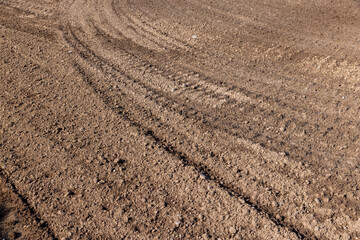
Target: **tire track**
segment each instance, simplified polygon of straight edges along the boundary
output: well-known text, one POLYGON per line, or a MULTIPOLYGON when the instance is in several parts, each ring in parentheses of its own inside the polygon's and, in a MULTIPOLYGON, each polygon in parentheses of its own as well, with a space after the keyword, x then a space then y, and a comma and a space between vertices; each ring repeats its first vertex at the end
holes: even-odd
MULTIPOLYGON (((89 56, 84 56, 85 58, 89 58, 89 56)), ((147 95, 152 95, 154 93, 152 92, 153 93, 149 94, 147 95)), ((102 69, 101 71, 103 71, 102 69)), ((110 75, 111 75, 111 74, 110 73, 110 75)))
MULTIPOLYGON (((175 85, 171 85, 171 84, 167 86, 163 84, 159 84, 161 85, 157 84, 162 87, 160 88, 163 89, 169 90, 165 92, 170 92, 170 88, 171 88, 175 85)), ((199 100, 202 97, 206 97, 206 95, 210 95, 213 93, 209 92, 204 93, 206 94, 199 95, 199 100)), ((267 110, 264 109, 268 108, 269 105, 265 105, 263 109, 258 112, 262 112, 267 110)), ((158 81, 155 76, 155 78, 150 81, 151 82, 159 82, 158 81)), ((135 66, 141 67, 141 64, 135 64, 135 66)), ((296 125, 304 125, 301 122, 296 125)), ((197 88, 197 90, 201 90, 203 91, 203 89, 199 88, 197 88)), ((196 77, 196 82, 198 83, 199 81, 196 77)), ((194 94, 195 93, 191 93, 190 96, 194 94)), ((222 99, 217 99, 220 101, 222 101, 222 99)), ((160 71, 154 71, 157 73, 160 71)), ((283 107, 281 104, 279 107, 283 107)), ((296 122, 296 117, 295 120, 292 120, 296 122)), ((307 129, 305 130, 308 131, 310 130, 308 129, 307 129)), ((194 92, 196 92, 195 89, 194 92)), ((311 130, 313 130, 314 129, 310 129, 311 130)), ((318 133, 321 134, 321 133, 322 132, 318 133)), ((127 60, 130 61, 132 60, 127 60)), ((116 43, 115 41, 114 43, 116 43)), ((169 82, 171 82, 170 80, 169 82)), ((234 95, 236 95, 235 93, 234 95)), ((256 105, 255 103, 254 105, 256 105)), ((240 105, 239 107, 241 107, 240 105)), ((251 107, 253 107, 252 105, 251 107)), ((196 98, 195 99, 196 101, 196 98)), ((266 142, 265 143, 266 145, 266 142)))
MULTIPOLYGON (((151 39, 158 41, 161 39, 163 43, 162 47, 177 49, 179 48, 185 51, 189 49, 190 45, 184 41, 176 38, 172 38, 172 37, 154 28, 148 24, 144 21, 138 18, 135 18, 135 14, 127 14, 126 12, 126 6, 119 1, 118 3, 112 0, 108 7, 111 6, 110 10, 106 11, 113 11, 116 16, 124 16, 133 27, 135 30, 140 30, 146 34, 146 36, 151 36, 151 39)), ((129 12, 136 13, 128 8, 127 8, 129 12)), ((127 7, 129 4, 129 0, 126 3, 127 7)), ((121 33, 124 34, 124 32, 121 33)))
MULTIPOLYGON (((181 162, 181 166, 185 167, 189 166, 195 169, 193 170, 199 174, 196 175, 202 176, 207 180, 213 181, 218 188, 222 189, 229 194, 230 197, 236 197, 242 205, 243 204, 248 205, 249 208, 253 209, 261 216, 265 216, 269 218, 275 225, 279 227, 283 227, 287 229, 291 232, 296 234, 296 236, 302 239, 305 237, 292 226, 285 225, 267 212, 251 202, 250 202, 249 198, 247 198, 235 188, 227 186, 221 183, 220 178, 210 173, 207 167, 193 162, 189 159, 182 153, 176 151, 174 147, 168 144, 155 135, 149 128, 143 126, 136 120, 131 117, 129 113, 126 112, 124 107, 117 104, 113 105, 110 98, 104 93, 102 89, 96 87, 89 77, 79 65, 78 69, 87 83, 93 88, 95 92, 113 112, 128 122, 140 132, 149 137, 153 140, 166 152, 175 157, 181 162)), ((251 232, 250 228, 248 229, 243 229, 251 232)), ((246 234, 243 236, 247 236, 246 234)))
POLYGON ((41 37, 52 41, 56 41, 56 30, 52 25, 48 24, 48 22, 38 19, 27 18, 22 16, 24 12, 17 9, 13 10, 6 5, 0 11, 0 22, 1 26, 18 31, 20 31, 37 37, 41 37))
MULTIPOLYGON (((256 98, 262 97, 261 101, 257 103, 266 108, 270 107, 263 102, 272 97, 274 103, 277 104, 276 107, 282 108, 286 106, 286 102, 282 102, 282 100, 270 96, 272 95, 264 95, 260 92, 247 92, 253 95, 258 97, 256 98)), ((301 99, 306 94, 308 98, 316 95, 311 92, 307 93, 303 91, 299 91, 298 88, 292 88, 286 91, 290 92, 284 93, 291 99, 301 99)), ((327 111, 332 111, 325 115, 320 115, 320 118, 327 118, 332 115, 339 116, 344 115, 338 112, 339 111, 334 111, 330 108, 326 108, 324 107, 329 104, 329 100, 325 100, 327 101, 323 101, 323 105, 313 105, 316 111, 320 111, 325 108, 327 111)), ((305 112, 314 112, 314 110, 298 106, 293 106, 295 107, 290 106, 292 111, 299 112, 299 107, 302 111, 301 114, 305 112)), ((252 78, 251 84, 256 84, 253 88, 258 88, 259 86, 264 85, 264 81, 252 78)), ((275 87, 277 88, 276 91, 280 91, 281 87, 277 87, 273 85, 274 84, 268 84, 268 90, 272 92, 271 89, 275 87)), ((185 74, 190 75, 195 75, 197 71, 191 70, 185 70, 185 74)), ((235 96, 235 100, 238 93, 234 91, 232 91, 227 94, 229 96, 235 96)), ((204 78, 208 81, 218 81, 213 79, 209 78, 204 74, 202 74, 204 78)), ((341 95, 350 96, 349 92, 344 92, 339 94, 339 99, 341 95)), ((358 120, 354 116, 348 119, 351 121, 358 120)), ((108 36, 108 38, 112 43, 116 44, 116 41, 112 40, 108 36)), ((313 101, 319 103, 320 99, 319 97, 313 101)), ((230 85, 229 88, 235 88, 235 85, 230 85)), ((284 78, 284 76, 274 76, 280 78, 284 78)), ((290 79, 290 76, 286 76, 286 80, 290 79)), ((325 88, 325 86, 321 86, 318 88, 325 88)), ((96 32, 100 31, 98 27, 96 32)), ((201 81, 201 77, 197 80, 201 81)), ((306 91, 311 91, 310 88, 306 91)), ((133 51, 137 51, 135 48, 133 51)), ((236 89, 239 91, 242 89, 236 89)), ((314 90, 317 91, 317 89, 314 90)))
MULTIPOLYGON (((335 82, 333 85, 329 85, 329 81, 327 81, 325 77, 324 80, 326 81, 322 81, 323 84, 315 86, 296 86, 301 82, 306 82, 292 76, 285 76, 285 79, 280 81, 276 81, 275 83, 270 85, 269 87, 276 88, 280 88, 284 86, 284 83, 287 88, 293 86, 297 87, 292 87, 293 90, 298 91, 299 88, 306 89, 306 90, 299 93, 296 97, 301 99, 304 94, 311 97, 316 97, 318 98, 312 102, 314 102, 313 106, 317 107, 318 110, 325 109, 328 111, 333 108, 329 108, 330 101, 326 99, 330 96, 328 93, 332 91, 338 87, 339 83, 335 82), (322 106, 318 106, 319 101, 324 103, 322 106), (288 81, 292 81, 291 85, 287 83, 288 81), (323 94, 319 94, 319 91, 323 92, 323 94), (277 83, 280 86, 276 86, 277 83)), ((294 54, 296 59, 299 55, 303 55, 303 50, 299 50, 299 52, 291 50, 287 50, 288 53, 279 53, 285 56, 287 55, 292 56, 290 59, 287 56, 279 65, 280 70, 283 64, 290 65, 287 62, 292 59, 294 54)), ((337 109, 338 107, 336 104, 337 101, 342 98, 342 96, 350 97, 352 95, 355 99, 356 95, 352 94, 351 91, 346 92, 337 94, 337 99, 331 99, 331 105, 337 109)), ((271 48, 267 47, 268 49, 257 48, 253 47, 256 48, 250 53, 259 53, 268 52, 271 48)), ((274 59, 268 59, 268 63, 274 64, 274 59)), ((312 66, 307 65, 304 69, 315 68, 312 66)), ((283 79, 284 76, 274 76, 274 78, 283 79)), ((312 76, 310 76, 308 81, 311 81, 312 76)), ((261 81, 261 84, 264 84, 264 81, 261 81)), ((346 112, 347 116, 349 114, 346 112)), ((350 106, 346 106, 347 108, 350 106)))
POLYGON ((162 148, 167 152, 172 155, 178 158, 185 167, 189 166, 193 167, 198 174, 207 180, 212 181, 220 188, 225 190, 231 197, 235 197, 242 203, 247 205, 251 208, 257 211, 260 215, 264 215, 270 219, 276 226, 283 227, 291 232, 295 233, 298 238, 303 239, 310 238, 312 237, 307 236, 302 233, 294 226, 288 224, 278 219, 264 208, 251 201, 249 197, 248 197, 236 187, 224 184, 222 178, 223 177, 216 176, 216 173, 212 173, 207 166, 197 163, 196 163, 183 153, 177 151, 175 147, 171 145, 165 140, 163 140, 159 137, 151 130, 140 123, 136 120, 131 117, 130 114, 123 110, 119 111, 119 108, 125 109, 123 106, 115 105, 110 101, 108 96, 101 90, 96 87, 94 83, 89 80, 89 76, 79 67, 79 72, 83 74, 84 79, 93 87, 95 92, 101 97, 108 107, 112 109, 115 113, 126 119, 127 121, 131 122, 131 125, 137 128, 139 132, 145 133, 145 135, 149 136, 162 148))
MULTIPOLYGON (((85 59, 88 59, 87 62, 90 58, 91 60, 91 57, 87 55, 83 55, 84 60, 85 59)), ((104 72, 105 70, 104 69, 100 69, 100 71, 104 72)), ((138 91, 136 91, 138 95, 140 91, 137 90, 138 91)), ((116 78, 114 74, 112 77, 116 78)), ((153 91, 152 94, 149 95, 152 95, 155 93, 153 91)), ((79 54, 83 54, 85 53, 81 53, 79 54)), ((164 125, 161 126, 164 127, 164 125)), ((134 108, 136 108, 135 106, 134 108)), ((142 114, 144 114, 143 112, 142 114)), ((120 88, 121 90, 121 87, 120 88)))
POLYGON ((31 4, 27 2, 15 0, 7 0, 5 1, 1 0, 0 3, 0 5, 8 6, 12 8, 16 9, 27 14, 35 15, 38 17, 46 18, 51 17, 54 13, 54 8, 52 7, 44 7, 43 5, 39 5, 31 4))
MULTIPOLYGON (((288 93, 287 95, 301 99, 302 97, 303 95, 304 97, 304 92, 302 91, 303 92, 299 92, 298 93, 297 88, 293 88, 291 93, 290 91, 289 95, 288 93), (293 96, 294 91, 297 92, 297 96, 293 96)), ((323 106, 319 106, 315 105, 315 106, 317 110, 318 111, 324 108, 325 105, 329 105, 329 103, 330 102, 326 101, 323 106)), ((257 86, 257 87, 262 85, 265 83, 262 81, 258 81, 260 85, 257 86)), ((268 86, 269 88, 274 87, 274 85, 272 84, 268 86)), ((318 100, 320 99, 316 99, 316 100, 313 101, 317 103, 319 102, 318 100)), ((324 87, 322 86, 320 86, 320 89, 324 87)), ((312 96, 308 94, 306 94, 309 96, 312 96)), ((290 78, 286 78, 287 80, 290 78)), ((334 111, 334 113, 338 113, 336 112, 334 111)), ((251 82, 254 83, 254 81, 251 82)), ((283 102, 282 105, 284 105, 283 102)), ((328 110, 330 109, 328 108, 327 108, 328 110)), ((316 95, 311 95, 314 96, 316 95)), ((277 101, 276 99, 275 102, 277 101)), ((259 94, 258 92, 257 94, 259 94)), ((321 118, 323 118, 322 116, 321 118)))
POLYGON ((56 240, 58 238, 56 238, 54 233, 50 227, 48 226, 47 222, 42 220, 41 216, 36 209, 33 208, 33 207, 25 196, 21 194, 15 184, 12 182, 8 172, 2 167, 0 169, 0 176, 2 176, 5 180, 8 186, 11 186, 11 191, 18 197, 28 210, 42 230, 46 232, 52 239, 56 240))

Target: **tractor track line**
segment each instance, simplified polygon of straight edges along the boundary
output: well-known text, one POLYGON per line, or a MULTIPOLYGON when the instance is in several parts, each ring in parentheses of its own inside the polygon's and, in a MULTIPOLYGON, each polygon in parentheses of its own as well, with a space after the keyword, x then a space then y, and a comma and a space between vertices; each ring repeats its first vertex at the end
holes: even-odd
POLYGON ((42 220, 41 216, 35 208, 31 206, 31 205, 25 196, 19 192, 18 188, 16 186, 10 179, 9 175, 3 167, 1 167, 0 170, 0 177, 1 177, 6 181, 7 185, 7 186, 11 186, 10 192, 11 190, 21 201, 26 207, 37 223, 41 229, 42 229, 50 235, 52 239, 57 240, 58 240, 53 231, 50 227, 47 222, 42 220))
POLYGON ((201 165, 194 162, 188 157, 184 154, 175 150, 175 148, 171 145, 166 143, 151 130, 143 126, 138 122, 130 117, 127 112, 123 111, 119 111, 119 108, 112 106, 107 96, 103 92, 96 88, 92 82, 87 76, 81 68, 75 63, 78 71, 82 76, 84 80, 93 90, 99 97, 103 101, 105 105, 115 113, 128 122, 140 132, 150 137, 162 148, 167 152, 172 155, 176 157, 185 165, 192 166, 197 170, 199 174, 205 174, 208 176, 208 180, 215 182, 218 186, 228 192, 230 196, 242 199, 242 201, 255 210, 260 214, 267 216, 275 225, 285 228, 294 233, 301 239, 318 239, 313 235, 306 232, 305 233, 293 226, 287 223, 282 220, 278 219, 270 212, 269 212, 263 207, 254 202, 250 201, 250 198, 246 197, 234 187, 224 184, 219 181, 219 177, 214 176, 206 167, 201 165))

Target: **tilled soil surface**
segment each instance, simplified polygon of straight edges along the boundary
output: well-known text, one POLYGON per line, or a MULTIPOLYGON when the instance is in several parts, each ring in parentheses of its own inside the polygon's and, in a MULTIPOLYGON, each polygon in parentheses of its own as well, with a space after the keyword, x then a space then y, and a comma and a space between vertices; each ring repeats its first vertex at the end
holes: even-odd
POLYGON ((265 1, 243 0, 100 0, 0 0, 0 205, 1 237, 5 239, 344 239, 360 239, 360 2, 352 0, 271 0, 265 1))

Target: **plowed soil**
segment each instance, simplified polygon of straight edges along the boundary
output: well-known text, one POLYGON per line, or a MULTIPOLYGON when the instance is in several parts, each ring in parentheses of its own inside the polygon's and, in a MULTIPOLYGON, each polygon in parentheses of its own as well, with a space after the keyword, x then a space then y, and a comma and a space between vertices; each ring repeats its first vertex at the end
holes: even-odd
POLYGON ((0 0, 0 205, 1 237, 5 239, 346 239, 360 239, 360 2, 352 0, 271 0, 265 1, 243 0, 29 0, 0 0))

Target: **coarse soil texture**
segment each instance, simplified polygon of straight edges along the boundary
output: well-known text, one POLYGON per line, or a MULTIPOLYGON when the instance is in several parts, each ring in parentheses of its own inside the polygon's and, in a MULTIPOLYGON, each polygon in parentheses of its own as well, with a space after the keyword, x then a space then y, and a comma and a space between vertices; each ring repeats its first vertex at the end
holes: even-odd
POLYGON ((353 0, 270 0, 264 1, 236 0, 0 0, 0 238, 5 239, 332 239, 347 240, 360 238, 360 2, 353 0))

